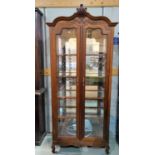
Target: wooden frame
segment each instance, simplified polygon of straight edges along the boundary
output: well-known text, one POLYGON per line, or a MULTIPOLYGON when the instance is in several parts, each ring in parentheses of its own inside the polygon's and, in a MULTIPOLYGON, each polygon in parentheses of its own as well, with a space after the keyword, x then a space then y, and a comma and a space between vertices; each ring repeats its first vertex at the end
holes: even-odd
POLYGON ((50 27, 51 59, 51 74, 52 86, 51 84, 52 90, 52 115, 53 135, 52 133, 53 138, 52 151, 55 152, 55 145, 68 146, 68 145, 79 146, 86 146, 105 147, 108 154, 109 150, 109 126, 110 110, 111 88, 112 66, 113 39, 114 31, 114 26, 118 23, 113 23, 106 17, 101 16, 95 17, 89 14, 83 6, 84 5, 80 5, 80 8, 78 8, 76 13, 69 17, 59 17, 55 19, 52 23, 46 23, 50 27), (86 97, 83 95, 85 91, 85 72, 86 66, 85 68, 86 43, 85 39, 86 39, 85 33, 88 28, 95 29, 100 29, 104 35, 107 35, 107 43, 106 66, 105 87, 104 94, 105 92, 104 101, 104 118, 103 122, 104 126, 103 133, 103 137, 84 137, 84 119, 85 121, 84 114, 85 109, 84 104, 86 97), (56 35, 61 33, 63 29, 67 29, 72 28, 76 29, 77 39, 77 83, 76 82, 77 90, 77 94, 76 98, 77 104, 76 109, 77 113, 76 117, 77 121, 77 136, 75 137, 62 136, 58 136, 58 96, 57 92, 58 92, 57 66, 56 43, 56 35))
POLYGON ((109 7, 115 7, 119 6, 119 0, 77 0, 79 1, 73 0, 35 0, 35 7, 78 7, 81 3, 88 7, 103 7, 101 6, 106 7, 104 6, 109 7))

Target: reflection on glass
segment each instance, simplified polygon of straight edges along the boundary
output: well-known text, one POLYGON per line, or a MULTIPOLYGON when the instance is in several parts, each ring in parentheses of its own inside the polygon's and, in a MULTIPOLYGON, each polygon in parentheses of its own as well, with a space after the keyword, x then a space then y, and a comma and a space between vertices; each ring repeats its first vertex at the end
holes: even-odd
POLYGON ((60 107, 59 110, 59 116, 74 116, 76 112, 76 109, 74 108, 67 108, 67 106, 65 107, 60 107))
POLYGON ((59 77, 58 90, 58 96, 61 97, 76 97, 76 78, 69 78, 63 77, 59 77))
POLYGON ((85 98, 91 98, 89 97, 93 98, 97 98, 101 99, 105 96, 103 96, 103 91, 86 91, 85 89, 85 98))
POLYGON ((77 66, 77 55, 76 57, 77 51, 77 45, 76 30, 74 29, 63 29, 61 34, 57 35, 57 63, 58 85, 58 98, 59 114, 58 119, 59 117, 58 128, 59 130, 58 135, 61 136, 76 136, 77 127, 76 126, 76 82, 77 70, 76 72, 77 66))
POLYGON ((62 136, 75 136, 76 134, 76 127, 74 123, 76 122, 76 100, 70 99, 60 99, 59 102, 59 123, 58 121, 59 135, 62 136))
POLYGON ((86 76, 90 76, 92 77, 100 75, 101 76, 105 76, 105 68, 104 70, 105 62, 105 57, 98 55, 100 56, 88 56, 90 55, 86 56, 86 76))
POLYGON ((86 64, 85 85, 85 137, 103 137, 103 111, 104 105, 103 107, 104 93, 104 86, 106 58, 107 40, 107 36, 102 34, 101 30, 99 29, 87 29, 86 36, 87 36, 86 41, 86 64), (87 131, 92 131, 90 132, 89 132, 89 136, 87 131), (86 130, 86 128, 89 128, 89 130, 86 130))
POLYGON ((86 37, 87 35, 86 42, 86 76, 96 76, 100 75, 101 76, 105 76, 105 58, 106 52, 107 36, 102 34, 101 30, 99 29, 91 30, 93 29, 88 29, 87 32, 86 37))
POLYGON ((108 36, 102 34, 101 29, 87 29, 86 36, 86 42, 87 46, 86 49, 86 54, 105 54, 106 52, 106 47, 107 41, 106 37, 108 36))
POLYGON ((76 76, 76 56, 59 56, 58 59, 59 65, 58 70, 59 68, 59 76, 76 76))
POLYGON ((90 100, 85 100, 85 107, 97 107, 97 100, 92 100, 94 101, 90 100))
POLYGON ((76 107, 76 99, 60 99, 59 102, 59 107, 76 107))
POLYGON ((59 136, 76 136, 77 127, 76 126, 76 119, 75 114, 74 117, 73 115, 71 119, 71 117, 67 117, 61 118, 59 119, 58 126, 59 136))
POLYGON ((102 77, 86 77, 86 89, 89 88, 93 90, 95 90, 95 87, 96 89, 99 85, 103 90, 104 82, 104 78, 102 77))
POLYGON ((72 78, 66 77, 68 78, 64 77, 59 77, 59 82, 58 87, 59 85, 59 90, 64 90, 62 91, 71 90, 76 90, 76 78, 72 78))
POLYGON ((76 45, 77 40, 76 37, 76 33, 75 29, 63 29, 62 33, 60 34, 62 35, 57 35, 57 54, 59 55, 72 54, 76 54, 76 49, 77 45, 76 47, 77 43, 76 45))
POLYGON ((59 97, 76 97, 76 91, 72 91, 66 90, 65 94, 64 91, 59 91, 59 97))
MULTIPOLYGON (((100 116, 99 118, 98 114, 94 114, 97 113, 97 110, 94 109, 93 111, 91 110, 90 112, 90 109, 86 109, 85 112, 86 110, 85 117, 85 121, 86 119, 87 121, 88 120, 90 125, 89 126, 91 126, 92 127, 88 129, 91 129, 91 131, 89 135, 89 137, 101 137, 99 138, 103 137, 103 117, 100 116)), ((86 121, 85 122, 85 133, 85 137, 88 137, 88 130, 87 132, 86 128, 88 125, 87 123, 86 125, 86 121)), ((100 115, 104 116, 103 115, 103 109, 101 113, 100 115)))
POLYGON ((76 43, 77 45, 76 37, 76 33, 75 29, 64 29, 61 35, 57 35, 57 49, 58 65, 58 72, 59 76, 76 76, 76 57, 76 47, 77 49, 76 43))

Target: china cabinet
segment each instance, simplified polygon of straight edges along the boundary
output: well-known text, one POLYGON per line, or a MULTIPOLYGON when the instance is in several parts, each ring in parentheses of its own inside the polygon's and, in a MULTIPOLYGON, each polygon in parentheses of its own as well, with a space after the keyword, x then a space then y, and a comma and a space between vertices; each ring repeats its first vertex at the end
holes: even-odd
POLYGON ((55 145, 66 146, 84 146, 105 147, 108 154, 109 150, 109 121, 110 109, 111 87, 112 58, 114 26, 118 23, 113 23, 106 17, 101 16, 97 17, 90 15, 81 4, 76 13, 69 17, 58 17, 51 23, 46 23, 49 27, 50 31, 51 58, 52 102, 52 140, 53 138, 52 147, 52 151, 55 152, 55 145))

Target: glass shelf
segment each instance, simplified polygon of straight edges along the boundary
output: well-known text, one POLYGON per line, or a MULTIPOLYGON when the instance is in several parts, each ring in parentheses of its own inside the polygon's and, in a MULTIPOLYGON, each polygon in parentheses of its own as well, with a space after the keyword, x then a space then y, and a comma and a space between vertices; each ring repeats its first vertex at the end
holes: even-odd
MULTIPOLYGON (((90 100, 103 100, 105 98, 101 97, 85 97, 85 99, 90 100)), ((58 96, 58 99, 76 99, 76 97, 66 96, 58 96)))
POLYGON ((73 56, 77 56, 77 54, 57 54, 58 58, 60 55, 60 57, 65 56, 69 56, 69 57, 73 56))
MULTIPOLYGON (((105 108, 101 106, 99 107, 87 106, 86 106, 85 107, 85 108, 90 109, 96 109, 105 108)), ((70 109, 74 108, 78 108, 75 106, 59 106, 59 108, 72 108, 70 109)))

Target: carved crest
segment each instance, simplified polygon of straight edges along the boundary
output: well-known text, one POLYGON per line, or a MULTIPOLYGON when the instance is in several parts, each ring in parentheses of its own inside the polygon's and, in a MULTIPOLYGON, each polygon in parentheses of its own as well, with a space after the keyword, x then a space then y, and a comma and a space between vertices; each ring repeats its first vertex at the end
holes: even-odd
POLYGON ((87 8, 84 7, 83 4, 82 5, 81 3, 79 8, 77 8, 77 14, 82 15, 84 15, 87 11, 86 12, 87 8))

